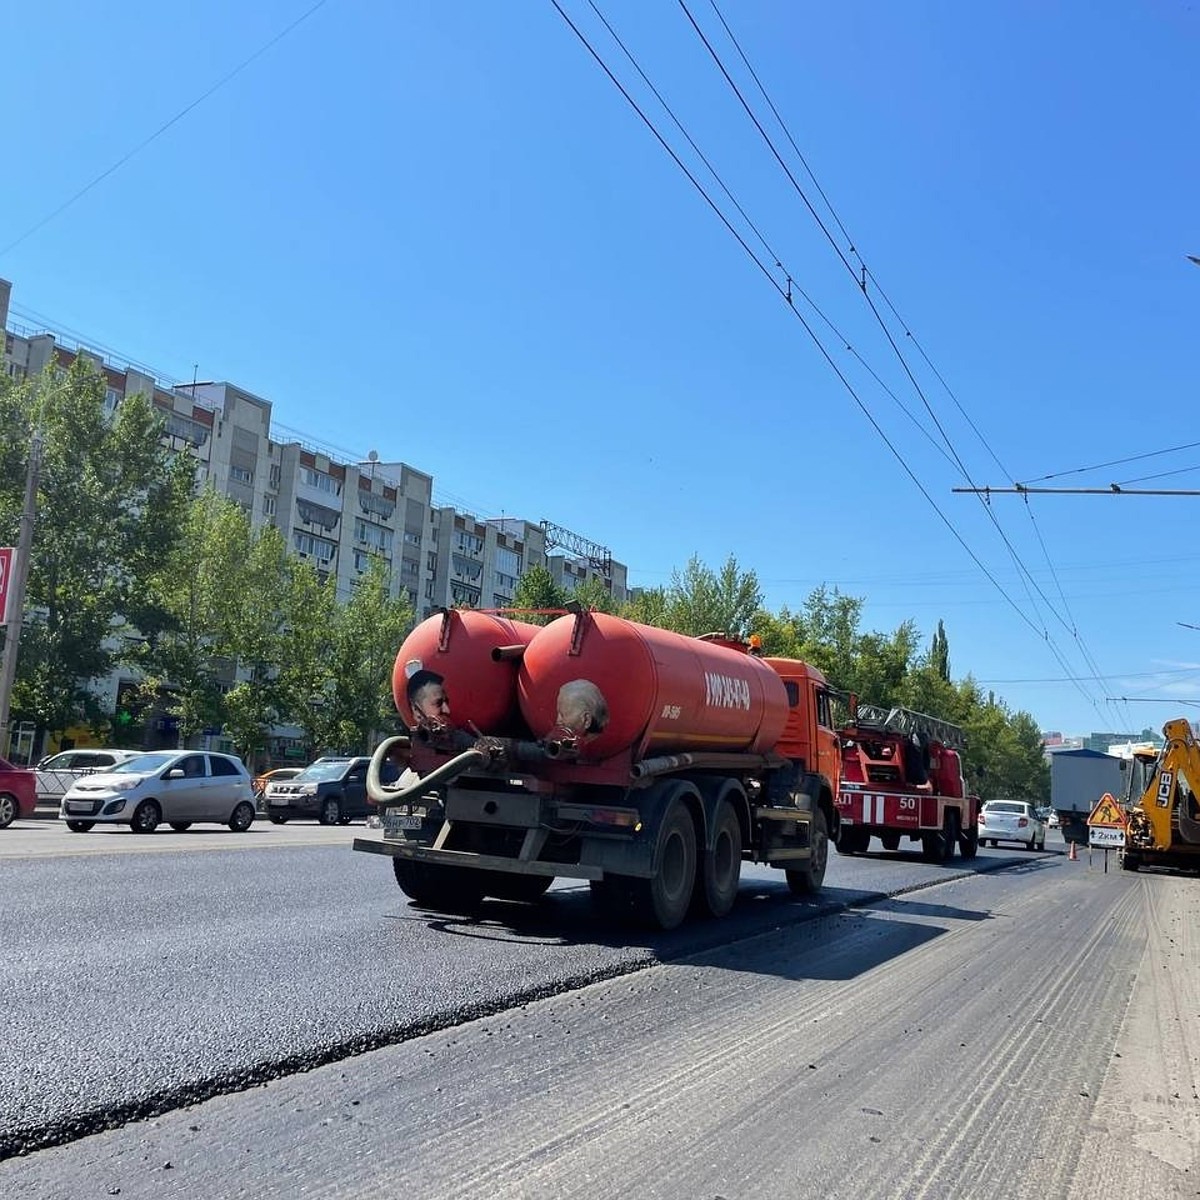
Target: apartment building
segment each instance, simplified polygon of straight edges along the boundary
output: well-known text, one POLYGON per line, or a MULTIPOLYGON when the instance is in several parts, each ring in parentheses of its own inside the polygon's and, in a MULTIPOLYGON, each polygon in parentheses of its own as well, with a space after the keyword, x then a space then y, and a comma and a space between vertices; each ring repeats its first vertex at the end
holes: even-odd
POLYGON ((51 364, 66 369, 77 356, 86 357, 103 377, 110 411, 127 395, 146 394, 163 415, 170 448, 196 458, 198 487, 206 482, 241 505, 256 526, 271 522, 283 531, 291 549, 313 564, 322 578, 335 577, 339 597, 345 600, 375 555, 389 563, 392 594, 404 593, 418 617, 451 606, 504 607, 512 602, 519 577, 529 568, 545 566, 558 584, 570 592, 587 578, 600 578, 620 603, 627 598, 626 568, 605 548, 550 522, 481 518, 455 507, 435 504, 433 476, 399 460, 385 461, 373 452, 364 460, 277 423, 273 403, 227 381, 172 382, 162 373, 68 334, 10 318, 11 283, 0 279, 0 325, 5 331, 4 370, 15 380, 39 373, 51 364))

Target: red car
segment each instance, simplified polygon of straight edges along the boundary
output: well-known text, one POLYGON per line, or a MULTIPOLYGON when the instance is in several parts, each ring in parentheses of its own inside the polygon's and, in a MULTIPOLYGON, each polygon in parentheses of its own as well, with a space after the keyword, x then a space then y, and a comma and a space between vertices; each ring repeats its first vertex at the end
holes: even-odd
POLYGON ((16 767, 0 756, 0 829, 4 829, 13 823, 18 817, 27 818, 33 815, 36 805, 36 774, 33 770, 16 767))

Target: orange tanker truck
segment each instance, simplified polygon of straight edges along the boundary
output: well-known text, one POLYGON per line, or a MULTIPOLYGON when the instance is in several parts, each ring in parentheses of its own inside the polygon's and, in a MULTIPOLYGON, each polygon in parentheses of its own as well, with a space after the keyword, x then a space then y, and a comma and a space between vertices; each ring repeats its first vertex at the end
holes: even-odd
POLYGON ((368 774, 368 791, 378 810, 383 836, 355 839, 354 849, 390 857, 400 889, 421 904, 462 907, 485 897, 534 900, 558 877, 588 880, 600 907, 612 914, 668 930, 694 910, 723 917, 735 902, 743 859, 781 868, 794 893, 817 891, 825 874, 829 839, 837 835, 840 746, 832 715, 832 691, 821 673, 802 661, 761 657, 754 646, 725 636, 689 637, 597 612, 572 611, 540 627, 479 610, 446 610, 416 626, 398 653, 393 678, 394 702, 410 733, 378 746, 368 774), (385 760, 405 770, 396 786, 380 782, 385 760))

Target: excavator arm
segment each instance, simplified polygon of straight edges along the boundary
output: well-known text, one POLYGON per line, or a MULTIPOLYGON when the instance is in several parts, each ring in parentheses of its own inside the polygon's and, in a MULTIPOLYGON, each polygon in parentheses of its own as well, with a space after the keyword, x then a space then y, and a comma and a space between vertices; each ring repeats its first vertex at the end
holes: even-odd
POLYGON ((1131 813, 1128 840, 1131 849, 1164 852, 1180 848, 1200 854, 1200 748, 1186 719, 1176 719, 1163 726, 1165 741, 1154 770, 1140 800, 1131 813))

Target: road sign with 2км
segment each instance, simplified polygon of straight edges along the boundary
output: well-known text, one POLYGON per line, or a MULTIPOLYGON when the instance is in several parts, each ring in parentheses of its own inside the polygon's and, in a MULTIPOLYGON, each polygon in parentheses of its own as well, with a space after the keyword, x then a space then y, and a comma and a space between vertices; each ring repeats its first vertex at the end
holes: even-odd
POLYGON ((1111 794, 1105 793, 1088 818, 1089 836, 1089 846, 1108 848, 1122 848, 1125 844, 1126 816, 1111 794))

